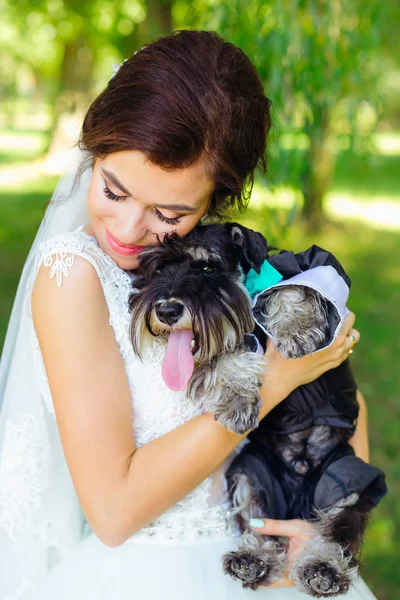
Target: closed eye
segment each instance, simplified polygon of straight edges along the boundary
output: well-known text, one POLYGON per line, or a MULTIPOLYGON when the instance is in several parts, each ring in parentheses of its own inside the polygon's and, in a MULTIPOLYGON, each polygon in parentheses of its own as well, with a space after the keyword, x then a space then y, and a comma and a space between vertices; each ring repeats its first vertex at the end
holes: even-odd
POLYGON ((175 225, 179 223, 181 218, 182 217, 170 218, 169 218, 164 215, 156 208, 154 209, 155 213, 159 219, 161 221, 170 225, 175 225))
POLYGON ((113 201, 119 201, 124 199, 128 196, 119 196, 115 194, 110 190, 105 182, 104 181, 104 186, 103 191, 106 197, 113 201))
MULTIPOLYGON (((180 221, 180 217, 173 218, 169 218, 164 215, 155 207, 154 211, 159 220, 170 225, 177 225, 180 221)), ((106 197, 113 201, 117 202, 125 199, 128 196, 123 196, 117 195, 111 191, 107 185, 104 180, 103 191, 106 197)))

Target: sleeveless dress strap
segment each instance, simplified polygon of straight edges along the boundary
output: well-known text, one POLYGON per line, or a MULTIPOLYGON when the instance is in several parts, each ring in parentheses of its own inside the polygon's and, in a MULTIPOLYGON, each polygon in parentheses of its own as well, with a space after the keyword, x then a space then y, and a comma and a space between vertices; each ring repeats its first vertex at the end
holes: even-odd
POLYGON ((130 315, 128 305, 129 297, 133 289, 132 278, 128 273, 119 268, 113 260, 101 250, 95 238, 87 234, 81 229, 74 232, 60 234, 39 245, 37 251, 33 271, 27 285, 25 300, 25 307, 31 323, 31 340, 34 352, 35 367, 44 403, 49 411, 54 414, 53 402, 50 395, 47 377, 32 318, 31 303, 32 291, 38 272, 43 265, 49 269, 49 277, 55 278, 56 283, 60 288, 74 266, 76 255, 86 259, 95 269, 101 283, 109 312, 109 321, 121 354, 124 360, 131 357, 133 351, 128 334, 130 322, 130 315))

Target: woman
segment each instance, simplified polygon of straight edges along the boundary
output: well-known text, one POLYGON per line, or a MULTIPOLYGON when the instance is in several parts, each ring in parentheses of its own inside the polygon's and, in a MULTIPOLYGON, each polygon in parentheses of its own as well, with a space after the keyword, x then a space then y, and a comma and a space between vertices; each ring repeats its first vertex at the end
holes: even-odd
MULTIPOLYGON (((133 354, 128 333, 129 320, 128 299, 139 252, 169 231, 184 236, 204 218, 221 216, 228 207, 243 206, 257 164, 265 169, 265 143, 270 124, 269 104, 253 65, 239 49, 208 32, 184 31, 151 44, 125 62, 87 112, 79 143, 90 163, 84 178, 80 163, 75 184, 66 201, 59 202, 63 187, 52 201, 25 269, 10 325, 3 357, 0 488, 1 598, 33 600, 67 599, 225 599, 303 597, 293 588, 246 590, 221 572, 220 557, 234 546, 223 473, 247 435, 233 435, 206 413, 187 403, 182 393, 167 390, 159 374, 164 345, 158 340, 141 363, 133 354), (21 294, 26 301, 24 314, 19 310, 21 294)), ((285 360, 269 345, 265 359, 269 371, 261 391, 260 419, 297 387, 343 362, 359 338, 352 315, 343 322, 341 335, 331 347, 315 355, 295 360, 285 360)), ((290 536, 294 553, 314 534, 313 528, 302 523, 264 523, 290 536)), ((347 598, 373 598, 361 580, 347 598)), ((366 440, 362 426, 355 434, 366 440)))

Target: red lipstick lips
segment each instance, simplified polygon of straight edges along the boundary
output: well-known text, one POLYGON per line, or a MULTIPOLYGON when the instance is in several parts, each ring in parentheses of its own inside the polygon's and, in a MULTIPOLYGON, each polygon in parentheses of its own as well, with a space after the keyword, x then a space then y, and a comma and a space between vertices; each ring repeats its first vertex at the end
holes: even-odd
POLYGON ((122 255, 127 256, 131 256, 139 253, 147 246, 130 245, 124 244, 118 240, 106 229, 106 235, 108 243, 112 250, 122 255))

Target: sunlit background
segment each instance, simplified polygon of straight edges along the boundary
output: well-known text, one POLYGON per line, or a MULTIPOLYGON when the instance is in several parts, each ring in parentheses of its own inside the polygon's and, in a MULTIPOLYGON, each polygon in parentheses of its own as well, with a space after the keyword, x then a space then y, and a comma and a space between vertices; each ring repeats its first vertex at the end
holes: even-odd
POLYGON ((371 461, 386 471, 391 493, 373 513, 363 550, 364 577, 379 600, 394 600, 400 591, 400 459, 400 382, 397 363, 400 352, 400 194, 399 190, 400 154, 400 62, 398 26, 400 19, 400 6, 396 0, 230 0, 197 0, 192 3, 176 0, 0 0, 1 26, 0 81, 0 348, 3 340, 21 268, 65 160, 68 149, 75 143, 82 118, 92 98, 103 88, 118 63, 155 37, 179 28, 213 29, 241 47, 256 64, 273 104, 274 125, 269 146, 269 169, 267 179, 257 179, 247 214, 234 217, 264 233, 273 244, 299 251, 314 242, 336 253, 353 280, 349 307, 355 311, 362 340, 352 357, 358 383, 369 405, 371 461))

